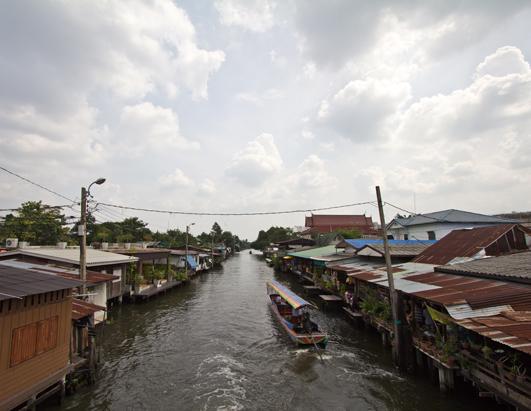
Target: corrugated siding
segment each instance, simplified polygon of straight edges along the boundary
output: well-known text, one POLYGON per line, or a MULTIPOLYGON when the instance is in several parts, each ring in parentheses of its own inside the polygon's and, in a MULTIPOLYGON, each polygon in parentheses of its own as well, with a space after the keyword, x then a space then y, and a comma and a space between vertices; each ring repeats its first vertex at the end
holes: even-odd
MULTIPOLYGON (((54 298, 44 304, 44 295, 41 296, 41 304, 37 304, 38 299, 34 300, 35 304, 31 306, 31 297, 23 301, 12 301, 12 307, 11 311, 3 310, 0 316, 0 410, 4 401, 13 396, 44 380, 50 375, 62 369, 68 365, 69 357, 69 343, 71 328, 71 317, 72 303, 70 293, 66 291, 63 299, 59 294, 59 301, 54 298), (57 318, 56 346, 32 358, 11 366, 11 352, 17 352, 18 348, 12 346, 13 331, 30 324, 37 324, 34 331, 38 333, 38 322, 49 319, 57 318)), ((41 331, 44 335, 45 341, 39 345, 40 349, 53 343, 52 333, 55 326, 52 319, 50 323, 41 326, 41 331)), ((47 297, 52 297, 49 293, 47 297)))

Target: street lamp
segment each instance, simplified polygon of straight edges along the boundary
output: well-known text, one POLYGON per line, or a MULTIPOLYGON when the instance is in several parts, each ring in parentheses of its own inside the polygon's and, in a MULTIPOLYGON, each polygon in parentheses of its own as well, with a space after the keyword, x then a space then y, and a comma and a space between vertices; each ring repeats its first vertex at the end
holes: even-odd
POLYGON ((80 224, 78 227, 78 234, 81 238, 80 243, 80 279, 82 282, 81 289, 81 293, 83 297, 87 293, 86 286, 86 239, 87 207, 87 199, 90 195, 90 190, 93 184, 102 185, 106 180, 105 178, 99 178, 88 185, 88 190, 84 187, 81 188, 81 219, 80 224))
POLYGON ((211 232, 211 268, 215 267, 214 266, 214 247, 213 249, 214 241, 215 232, 213 229, 211 232))
POLYGON ((185 250, 186 255, 185 256, 185 276, 187 279, 188 275, 187 276, 188 269, 187 271, 188 265, 188 240, 189 230, 190 226, 195 225, 195 222, 192 222, 186 226, 186 231, 185 250))

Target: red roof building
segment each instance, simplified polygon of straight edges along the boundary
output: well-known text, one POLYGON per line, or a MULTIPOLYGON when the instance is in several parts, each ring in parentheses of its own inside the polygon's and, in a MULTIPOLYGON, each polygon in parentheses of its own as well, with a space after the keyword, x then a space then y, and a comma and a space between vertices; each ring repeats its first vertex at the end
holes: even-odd
POLYGON ((351 230, 355 229, 359 231, 363 234, 375 234, 376 232, 373 224, 372 217, 363 215, 324 215, 313 214, 310 216, 305 216, 305 225, 306 229, 302 234, 326 233, 330 233, 342 229, 351 230))

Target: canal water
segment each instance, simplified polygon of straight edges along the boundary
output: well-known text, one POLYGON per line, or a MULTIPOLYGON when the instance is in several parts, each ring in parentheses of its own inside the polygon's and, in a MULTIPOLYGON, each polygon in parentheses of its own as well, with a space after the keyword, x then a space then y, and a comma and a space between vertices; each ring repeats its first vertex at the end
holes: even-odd
POLYGON ((265 282, 274 278, 292 286, 295 291, 301 291, 288 275, 277 274, 255 255, 243 252, 226 261, 223 267, 195 278, 188 285, 145 303, 115 307, 110 314, 110 321, 99 341, 102 351, 102 360, 96 384, 68 397, 60 409, 73 410, 348 410, 446 410, 450 411, 479 410, 486 411, 496 409, 491 401, 480 400, 469 391, 444 395, 425 377, 402 376, 393 368, 389 351, 382 347, 378 336, 370 331, 353 327, 340 313, 316 312, 313 317, 330 336, 330 342, 322 361, 314 351, 295 348, 277 324, 267 305, 265 282))

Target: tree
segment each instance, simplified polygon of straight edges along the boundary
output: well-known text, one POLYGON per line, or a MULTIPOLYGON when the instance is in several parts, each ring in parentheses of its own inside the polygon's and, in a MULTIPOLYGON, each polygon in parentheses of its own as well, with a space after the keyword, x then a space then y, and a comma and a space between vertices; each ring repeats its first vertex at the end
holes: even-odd
POLYGON ((0 226, 0 237, 3 243, 6 238, 17 238, 22 241, 27 241, 35 245, 51 245, 61 241, 68 241, 68 229, 66 226, 66 218, 61 212, 59 208, 54 207, 44 204, 40 201, 30 201, 22 203, 16 214, 9 214, 5 217, 5 221, 0 226))
POLYGON ((274 226, 265 231, 260 229, 257 239, 249 245, 255 249, 262 249, 271 243, 273 243, 289 239, 294 237, 294 233, 292 229, 288 227, 278 227, 274 226))
POLYGON ((337 229, 337 234, 341 235, 344 239, 352 239, 361 238, 362 233, 359 230, 355 229, 339 229, 338 231, 337 229))

